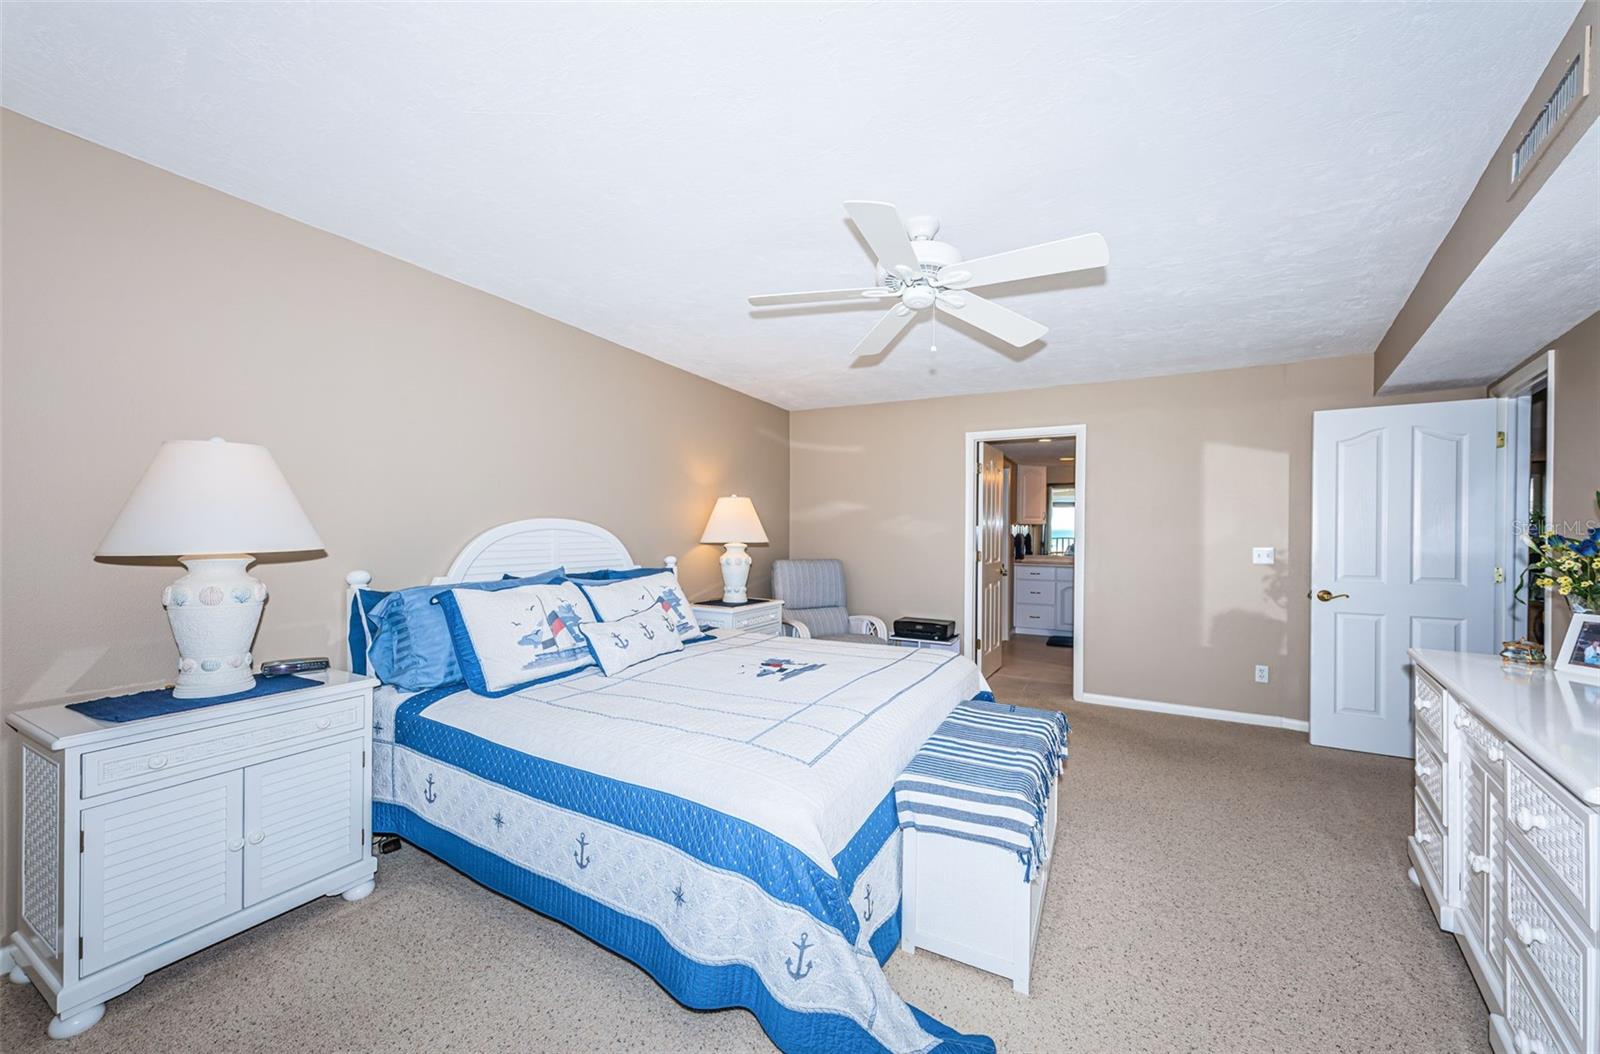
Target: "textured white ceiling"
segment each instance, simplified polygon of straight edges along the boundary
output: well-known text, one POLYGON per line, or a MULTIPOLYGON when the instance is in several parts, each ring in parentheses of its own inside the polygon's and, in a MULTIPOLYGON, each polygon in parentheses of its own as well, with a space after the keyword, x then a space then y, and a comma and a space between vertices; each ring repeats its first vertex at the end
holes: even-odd
POLYGON ((730 5, 5 3, 2 102, 26 115, 534 309, 785 407, 800 408, 1116 378, 1371 352, 1423 269, 1579 5, 1562 3, 730 5), (1102 284, 1038 283, 1000 290, 996 299, 1052 327, 1042 346, 1004 351, 941 325, 936 355, 922 321, 877 365, 851 369, 849 350, 875 319, 873 305, 755 313, 743 301, 749 293, 840 287, 870 279, 870 261, 839 205, 859 196, 941 216, 944 237, 970 257, 1098 229, 1109 239, 1112 261, 1102 284))
POLYGON ((1385 383, 1384 392, 1437 386, 1489 384, 1600 308, 1600 125, 1593 124, 1457 292, 1385 383))

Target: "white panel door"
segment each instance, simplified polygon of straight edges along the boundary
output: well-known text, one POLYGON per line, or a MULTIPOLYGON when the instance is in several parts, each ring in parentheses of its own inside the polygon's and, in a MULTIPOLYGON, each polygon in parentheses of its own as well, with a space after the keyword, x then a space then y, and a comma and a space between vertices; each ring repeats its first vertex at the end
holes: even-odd
POLYGON ((1495 484, 1496 400, 1486 399, 1318 412, 1314 415, 1310 737, 1313 744, 1407 757, 1412 753, 1408 647, 1494 652, 1495 484))
POLYGON ((244 904, 251 905, 355 862, 361 854, 368 813, 362 767, 365 747, 361 740, 353 739, 256 765, 244 769, 244 904))
POLYGON ((85 810, 82 814, 81 923, 83 941, 80 972, 83 977, 232 914, 241 908, 242 774, 233 771, 85 810))
POLYGON ((1006 614, 1001 580, 1008 574, 1005 557, 1009 541, 1008 518, 1004 490, 1004 455, 992 444, 980 443, 979 448, 979 475, 977 480, 976 527, 978 541, 977 640, 977 660, 983 674, 987 676, 998 670, 1002 662, 1003 622, 1006 614))

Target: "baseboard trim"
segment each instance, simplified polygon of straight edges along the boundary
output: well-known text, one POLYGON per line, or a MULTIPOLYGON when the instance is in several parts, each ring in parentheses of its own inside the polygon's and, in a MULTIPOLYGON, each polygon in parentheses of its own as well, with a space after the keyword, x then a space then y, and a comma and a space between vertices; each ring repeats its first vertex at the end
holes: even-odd
POLYGON ((1084 692, 1075 695, 1076 700, 1084 703, 1237 723, 1303 732, 1309 732, 1309 721, 1276 716, 1130 698, 1097 693, 1084 692))

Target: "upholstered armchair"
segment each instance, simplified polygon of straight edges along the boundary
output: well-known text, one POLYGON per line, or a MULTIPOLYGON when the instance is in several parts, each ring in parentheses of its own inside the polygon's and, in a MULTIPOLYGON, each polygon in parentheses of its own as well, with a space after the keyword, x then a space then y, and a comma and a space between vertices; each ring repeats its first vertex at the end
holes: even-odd
POLYGON ((780 560, 773 562, 773 596, 785 602, 782 613, 786 636, 882 644, 887 644, 887 627, 882 619, 874 616, 849 614, 846 605, 845 581, 841 561, 834 559, 780 560))

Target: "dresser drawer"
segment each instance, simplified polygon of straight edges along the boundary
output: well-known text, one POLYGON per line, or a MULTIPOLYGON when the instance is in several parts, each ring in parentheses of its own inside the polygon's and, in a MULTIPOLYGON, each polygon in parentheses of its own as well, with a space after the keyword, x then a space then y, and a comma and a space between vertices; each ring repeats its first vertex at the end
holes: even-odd
POLYGON ((1044 605, 1029 605, 1017 603, 1014 610, 1014 622, 1017 629, 1037 629, 1046 630, 1056 628, 1056 609, 1054 604, 1044 605))
POLYGON ((1019 581, 1014 588, 1014 604, 1019 605, 1055 605, 1057 596, 1057 586, 1054 582, 1019 581))
POLYGON ((82 758, 82 794, 85 798, 206 768, 247 754, 314 737, 328 737, 363 729, 363 695, 352 695, 266 716, 85 753, 82 758))
POLYGON ((1419 667, 1414 667, 1413 690, 1413 705, 1418 727, 1426 728, 1432 735, 1436 743, 1443 745, 1443 716, 1445 695, 1443 689, 1419 667))
POLYGON ((1418 790, 1432 808, 1435 817, 1443 818, 1445 795, 1444 789, 1445 775, 1444 764, 1436 749, 1425 736, 1417 733, 1414 737, 1414 771, 1418 790))
POLYGON ((775 630, 781 622, 781 613, 778 609, 764 611, 734 613, 731 622, 732 628, 742 630, 755 630, 764 627, 775 630))
POLYGON ((1445 888, 1445 882, 1443 833, 1440 825, 1428 808, 1420 792, 1414 795, 1414 829, 1413 838, 1431 873, 1424 876, 1441 902, 1445 888))
POLYGON ((1540 1052, 1544 1054, 1579 1054, 1579 1049, 1556 1023, 1528 978, 1528 969, 1513 947, 1506 954, 1505 1004, 1508 1029, 1512 1036, 1512 1051, 1518 1054, 1540 1052))
POLYGON ((1020 580, 1033 581, 1054 581, 1057 575, 1057 568, 1053 566, 1039 565, 1030 565, 1024 563, 1015 565, 1015 577, 1020 580))
POLYGON ((1511 752, 1506 769, 1506 809, 1509 826, 1527 858, 1549 870, 1556 888, 1587 928, 1593 930, 1600 922, 1595 916, 1600 893, 1596 888, 1597 815, 1552 781, 1519 753, 1511 752))
POLYGON ((1495 766, 1496 777, 1500 778, 1498 764, 1503 761, 1506 753, 1504 740, 1484 723, 1468 708, 1452 697, 1448 705, 1451 711, 1451 725, 1457 736, 1457 741, 1477 751, 1480 757, 1495 766))
POLYGON ((1518 851, 1507 853, 1506 902, 1508 943, 1520 956, 1528 974, 1540 980, 1556 1017, 1574 1037, 1595 1036, 1596 1012, 1591 993, 1596 992, 1596 951, 1592 938, 1576 929, 1558 905, 1560 897, 1547 889, 1542 879, 1522 861, 1518 851))

